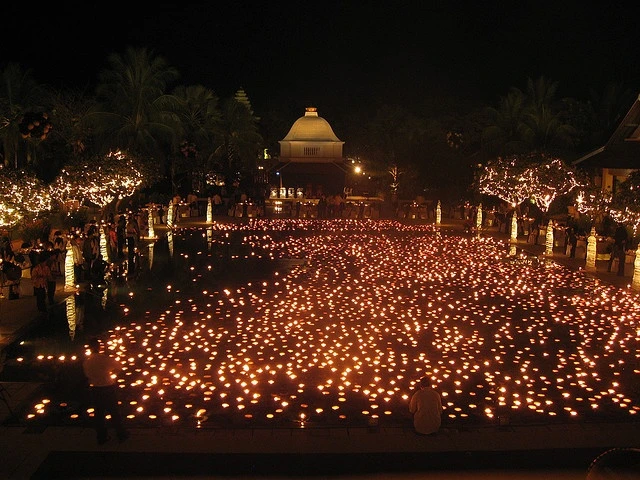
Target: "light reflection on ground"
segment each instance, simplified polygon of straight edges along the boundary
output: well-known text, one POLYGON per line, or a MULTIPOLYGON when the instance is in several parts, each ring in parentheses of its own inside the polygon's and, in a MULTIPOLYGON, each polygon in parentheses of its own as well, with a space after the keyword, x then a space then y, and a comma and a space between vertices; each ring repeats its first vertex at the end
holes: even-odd
MULTIPOLYGON (((640 411, 639 366, 639 294, 608 285, 553 263, 510 256, 505 242, 490 238, 449 235, 430 226, 405 226, 396 222, 262 220, 236 227, 230 225, 175 230, 160 254, 159 245, 144 254, 150 273, 169 258, 177 265, 170 277, 155 274, 153 292, 141 289, 128 299, 132 304, 149 294, 144 309, 131 310, 107 335, 111 352, 127 367, 121 381, 125 412, 132 423, 145 425, 256 426, 410 425, 408 402, 415 379, 430 375, 443 396, 445 423, 459 426, 507 421, 517 423, 616 420, 632 418, 640 411), (299 259, 284 269, 269 269, 277 259, 299 259), (241 228, 242 245, 231 246, 231 229, 241 228), (223 285, 225 273, 249 280, 223 285)), ((82 399, 60 398, 54 390, 25 413, 30 422, 81 422, 88 417, 82 399)), ((65 369, 77 369, 78 359, 64 358, 65 369)), ((41 362, 62 362, 57 356, 41 362)))

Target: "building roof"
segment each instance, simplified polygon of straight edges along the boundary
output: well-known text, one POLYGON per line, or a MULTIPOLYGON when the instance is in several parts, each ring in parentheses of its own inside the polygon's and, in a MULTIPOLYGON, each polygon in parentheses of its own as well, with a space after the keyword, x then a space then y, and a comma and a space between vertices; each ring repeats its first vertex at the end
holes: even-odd
POLYGON ((318 116, 317 109, 313 107, 307 107, 304 116, 296 120, 292 126, 289 132, 281 142, 303 141, 308 142, 341 142, 332 129, 329 123, 323 118, 318 116))
POLYGON ((624 118, 613 133, 605 145, 593 151, 574 161, 573 165, 580 167, 614 168, 627 169, 640 169, 640 94, 634 102, 624 118))

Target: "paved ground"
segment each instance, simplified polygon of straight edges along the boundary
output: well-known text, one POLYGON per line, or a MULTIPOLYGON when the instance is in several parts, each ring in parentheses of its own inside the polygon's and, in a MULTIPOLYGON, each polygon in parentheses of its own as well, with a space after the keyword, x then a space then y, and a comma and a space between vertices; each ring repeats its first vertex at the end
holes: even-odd
MULTIPOLYGON (((443 430, 432 437, 416 436, 411 428, 353 428, 203 429, 141 428, 132 430, 130 439, 121 444, 114 440, 97 447, 93 430, 79 427, 48 427, 41 431, 3 423, 0 427, 0 478, 131 478, 145 476, 155 478, 238 478, 285 477, 358 478, 363 475, 402 479, 415 478, 531 478, 585 479, 590 463, 599 455, 612 449, 626 449, 640 446, 640 421, 614 424, 495 426, 455 430, 443 430)), ((20 338, 39 318, 29 279, 23 279, 20 299, 0 298, 0 350, 20 338)), ((7 420, 11 409, 17 409, 35 393, 40 385, 32 382, 13 383, 1 382, 0 420, 7 420)), ((599 261, 592 275, 625 288, 631 283, 631 266, 627 266, 626 276, 619 277, 606 271, 606 262, 599 261)), ((552 259, 576 269, 584 267, 584 259, 568 259, 557 247, 552 259)), ((544 254, 544 246, 528 244, 523 238, 517 246, 538 255, 544 254)), ((56 301, 63 301, 67 294, 60 278, 56 295, 56 301)), ((635 456, 633 476, 623 478, 640 478, 639 462, 635 456)), ((461 229, 459 221, 442 227, 461 229)), ((508 236, 490 229, 486 234, 508 236)))

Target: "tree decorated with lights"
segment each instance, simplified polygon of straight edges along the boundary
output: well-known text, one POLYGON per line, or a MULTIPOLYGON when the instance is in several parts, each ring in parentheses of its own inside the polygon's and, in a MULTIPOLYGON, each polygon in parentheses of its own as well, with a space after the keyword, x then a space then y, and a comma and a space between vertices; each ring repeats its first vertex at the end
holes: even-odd
POLYGON ((52 206, 52 198, 49 192, 49 188, 33 174, 23 170, 13 170, 5 167, 0 170, 0 226, 5 227, 10 227, 15 226, 22 218, 36 216, 41 213, 50 210, 52 206))
POLYGON ((612 203, 610 211, 610 216, 618 222, 632 227, 634 231, 634 236, 639 234, 640 228, 640 171, 636 170, 629 175, 625 181, 620 184, 612 203))
POLYGON ((546 213, 555 199, 561 196, 569 194, 576 188, 581 186, 575 171, 571 168, 561 159, 542 155, 539 159, 530 164, 525 173, 524 178, 529 194, 529 198, 533 199, 540 210, 546 213))
POLYGON ((530 190, 528 186, 525 182, 527 175, 527 165, 522 160, 520 156, 513 155, 506 157, 498 157, 490 161, 483 166, 478 179, 478 188, 480 193, 497 197, 514 207, 529 198, 530 194, 530 190))
POLYGON ((506 157, 500 157, 487 163, 483 168, 478 179, 478 186, 481 193, 495 196, 513 205, 518 205, 528 199, 532 199, 541 210, 546 213, 555 199, 562 195, 567 195, 580 184, 575 171, 558 158, 539 153, 532 153, 527 155, 514 155, 506 157))
POLYGON ((136 160, 123 152, 117 151, 110 153, 103 157, 98 156, 86 161, 75 161, 66 166, 61 172, 52 185, 52 191, 55 197, 63 202, 71 200, 78 201, 81 205, 87 203, 97 206, 105 210, 112 202, 116 201, 115 210, 119 201, 133 194, 143 183, 144 176, 142 168, 136 160))
POLYGON ((577 190, 575 205, 579 213, 586 215, 595 223, 601 223, 603 219, 611 213, 613 197, 610 190, 604 190, 591 182, 583 182, 577 190))

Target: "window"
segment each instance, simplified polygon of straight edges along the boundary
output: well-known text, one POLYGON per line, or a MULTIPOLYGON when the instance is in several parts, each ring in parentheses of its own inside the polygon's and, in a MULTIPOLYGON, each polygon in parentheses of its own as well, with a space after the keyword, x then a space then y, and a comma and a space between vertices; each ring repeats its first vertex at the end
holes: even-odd
POLYGON ((304 155, 307 156, 318 156, 320 152, 320 147, 304 147, 304 155))

